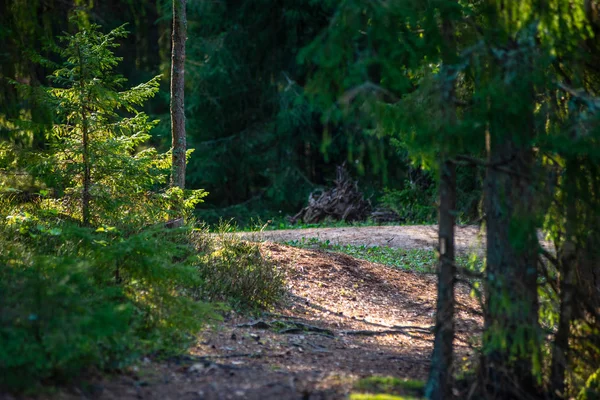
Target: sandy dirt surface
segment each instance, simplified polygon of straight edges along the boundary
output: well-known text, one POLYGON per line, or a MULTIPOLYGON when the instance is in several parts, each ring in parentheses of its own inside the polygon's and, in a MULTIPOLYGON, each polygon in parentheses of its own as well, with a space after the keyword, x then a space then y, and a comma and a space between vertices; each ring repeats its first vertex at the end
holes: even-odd
MULTIPOLYGON (((385 375, 422 380, 426 379, 433 338, 432 330, 436 293, 435 276, 407 272, 360 260, 341 254, 295 248, 266 241, 260 245, 264 256, 273 259, 288 276, 288 295, 277 308, 256 318, 231 314, 217 328, 203 332, 189 354, 168 360, 146 359, 137 365, 109 378, 92 378, 90 383, 56 393, 47 398, 60 399, 154 399, 158 400, 243 399, 269 400, 290 399, 345 399, 358 378, 375 375, 385 375)), ((458 287, 458 296, 456 349, 459 362, 469 362, 473 343, 477 340, 482 322, 477 312, 478 303, 468 295, 467 287, 458 287)), ((390 228, 360 228, 371 233, 372 240, 389 240, 412 245, 431 246, 435 242, 428 236, 434 231, 424 228, 414 231, 420 235, 393 235, 390 228)), ((468 236, 474 239, 476 235, 474 231, 468 236)), ((347 232, 348 238, 353 238, 352 232, 347 232)))
MULTIPOLYGON (((407 249, 435 249, 437 245, 437 226, 431 225, 416 225, 412 226, 381 226, 359 227, 325 228, 294 229, 288 230, 265 231, 261 234, 264 239, 279 242, 284 242, 306 238, 316 238, 323 241, 329 241, 333 244, 346 244, 376 246, 386 246, 407 249)), ((480 228, 476 226, 455 227, 455 242, 458 251, 466 252, 483 247, 484 235, 480 232, 480 228)))

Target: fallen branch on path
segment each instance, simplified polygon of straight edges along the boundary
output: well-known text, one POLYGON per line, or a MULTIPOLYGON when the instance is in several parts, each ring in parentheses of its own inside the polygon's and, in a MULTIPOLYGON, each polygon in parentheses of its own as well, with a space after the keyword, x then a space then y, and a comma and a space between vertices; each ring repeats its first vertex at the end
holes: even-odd
POLYGON ((434 330, 433 326, 426 328, 421 327, 405 326, 393 326, 392 329, 382 330, 354 330, 340 331, 339 333, 343 335, 366 336, 373 336, 389 334, 405 334, 411 336, 410 331, 418 333, 431 334, 434 330))
MULTIPOLYGON (((312 333, 331 338, 335 337, 335 332, 332 330, 294 321, 284 321, 276 320, 269 322, 260 320, 255 322, 240 324, 236 327, 243 328, 268 329, 278 330, 276 331, 281 334, 291 334, 312 333)), ((373 336, 389 334, 404 334, 412 337, 414 333, 430 334, 434 332, 434 327, 402 326, 389 326, 390 329, 382 330, 351 330, 339 331, 337 334, 351 336, 373 336)))
POLYGON ((260 320, 255 322, 236 325, 240 328, 245 327, 259 329, 272 329, 277 330, 278 333, 287 334, 295 334, 311 332, 331 337, 335 336, 332 330, 294 321, 286 321, 276 320, 268 322, 260 320))

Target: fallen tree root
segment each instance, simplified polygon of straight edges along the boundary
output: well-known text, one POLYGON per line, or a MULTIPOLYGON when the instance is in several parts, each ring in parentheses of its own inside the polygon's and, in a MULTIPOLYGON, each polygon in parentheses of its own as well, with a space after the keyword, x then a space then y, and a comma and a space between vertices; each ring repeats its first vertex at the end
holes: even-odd
MULTIPOLYGON (((286 321, 276 320, 269 322, 260 320, 253 322, 236 325, 240 328, 271 329, 275 330, 279 333, 284 334, 290 334, 313 333, 329 337, 334 337, 336 333, 332 330, 311 325, 295 321, 286 321)), ((433 326, 429 327, 407 326, 391 326, 390 329, 380 330, 348 330, 336 332, 341 335, 353 336, 373 336, 389 334, 403 334, 411 336, 415 333, 431 334, 434 330, 433 326)))
POLYGON ((420 327, 408 326, 400 327, 402 326, 394 326, 393 329, 381 330, 353 330, 341 331, 338 333, 343 335, 368 336, 373 336, 391 334, 403 334, 412 335, 408 332, 429 334, 433 333, 434 327, 424 328, 420 327))
POLYGON ((334 332, 332 330, 294 321, 287 321, 275 320, 270 322, 260 321, 236 325, 241 328, 245 327, 259 329, 273 329, 282 334, 294 334, 310 332, 332 337, 334 336, 334 332))
POLYGON ((370 201, 364 199, 363 194, 359 191, 357 183, 351 179, 343 164, 337 167, 336 178, 334 187, 326 191, 318 190, 311 193, 308 200, 308 205, 295 215, 289 219, 292 224, 302 220, 305 223, 317 223, 329 218, 339 221, 343 220, 347 222, 358 221, 364 221, 369 217, 371 210, 371 205, 370 201))

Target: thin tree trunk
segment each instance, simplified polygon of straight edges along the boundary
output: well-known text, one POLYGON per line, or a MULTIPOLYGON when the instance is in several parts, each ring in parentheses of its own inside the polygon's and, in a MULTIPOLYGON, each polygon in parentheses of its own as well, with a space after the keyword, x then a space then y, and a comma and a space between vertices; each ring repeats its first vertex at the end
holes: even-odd
MULTIPOLYGON (((434 348, 431 359, 431 365, 426 390, 426 398, 432 400, 440 400, 452 398, 453 368, 454 315, 455 301, 454 297, 455 269, 455 249, 454 236, 456 192, 456 167, 451 161, 445 160, 446 156, 442 153, 440 158, 439 205, 438 224, 439 250, 436 318, 434 348)), ((454 35, 452 22, 447 18, 442 22, 442 35, 444 40, 443 61, 449 65, 453 62, 456 56, 454 35)), ((444 110, 446 125, 451 126, 456 122, 456 110, 454 104, 454 81, 452 87, 444 93, 446 106, 444 110)))
MULTIPOLYGON (((171 119, 172 145, 172 164, 171 187, 185 188, 186 157, 186 137, 184 99, 185 71, 185 45, 187 37, 186 0, 173 0, 172 56, 171 73, 171 101, 170 105, 171 119)), ((183 226, 183 219, 181 215, 174 215, 174 219, 168 222, 166 226, 175 228, 183 226)), ((176 213, 179 206, 178 204, 175 208, 176 213)))
POLYGON ((565 196, 566 216, 565 241, 563 246, 560 264, 560 313, 557 333, 555 337, 552 358, 551 376, 552 394, 557 398, 565 398, 565 372, 567 363, 569 346, 570 325, 573 318, 573 304, 575 292, 576 252, 576 236, 575 227, 577 216, 576 204, 578 199, 574 195, 574 183, 573 179, 576 173, 577 161, 572 159, 567 162, 566 169, 566 185, 567 195, 565 196))
POLYGON ((185 119, 184 100, 185 44, 187 37, 186 4, 186 0, 173 0, 173 15, 172 48, 171 89, 171 102, 170 106, 171 118, 172 146, 172 166, 171 187, 185 188, 186 150, 186 140, 185 119))
POLYGON ((80 72, 80 92, 82 135, 82 160, 84 169, 83 174, 82 205, 82 224, 85 226, 89 226, 90 222, 90 208, 91 196, 90 192, 91 182, 91 170, 89 148, 89 131, 88 120, 86 112, 85 75, 85 64, 83 59, 83 55, 80 48, 78 46, 78 53, 80 72))
POLYGON ((456 193, 456 181, 455 166, 452 162, 446 161, 441 164, 439 191, 439 249, 437 299, 434 350, 432 354, 430 371, 426 389, 426 399, 437 400, 452 398, 453 359, 454 315, 455 302, 454 297, 455 263, 454 234, 455 218, 454 214, 456 193))
POLYGON ((91 171, 89 155, 89 143, 88 120, 83 109, 81 113, 82 123, 82 139, 83 149, 82 158, 84 169, 82 200, 82 224, 85 226, 89 226, 90 222, 90 204, 91 196, 90 192, 91 182, 91 171))

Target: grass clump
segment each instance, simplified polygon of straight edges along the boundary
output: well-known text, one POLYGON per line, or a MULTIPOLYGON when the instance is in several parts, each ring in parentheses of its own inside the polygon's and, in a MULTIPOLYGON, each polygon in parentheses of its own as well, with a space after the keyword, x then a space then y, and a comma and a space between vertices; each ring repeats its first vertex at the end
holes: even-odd
POLYGON ((286 244, 294 247, 316 249, 342 253, 361 259, 404 270, 425 273, 435 272, 437 257, 436 252, 432 250, 418 249, 408 249, 408 250, 383 246, 349 245, 332 244, 329 240, 323 241, 316 238, 301 238, 303 239, 288 241, 286 244))
POLYGON ((221 223, 216 233, 209 238, 211 244, 203 243, 204 251, 199 257, 198 268, 199 275, 202 283, 198 288, 200 297, 212 301, 226 302, 237 308, 245 310, 250 310, 270 308, 280 299, 285 290, 285 277, 283 273, 256 242, 242 240, 235 232, 235 228, 229 223, 221 223))
POLYGON ((425 385, 423 381, 403 379, 389 376, 373 376, 361 379, 355 383, 354 390, 360 392, 351 394, 350 399, 357 400, 398 400, 400 399, 407 400, 419 398, 423 397, 425 385))

